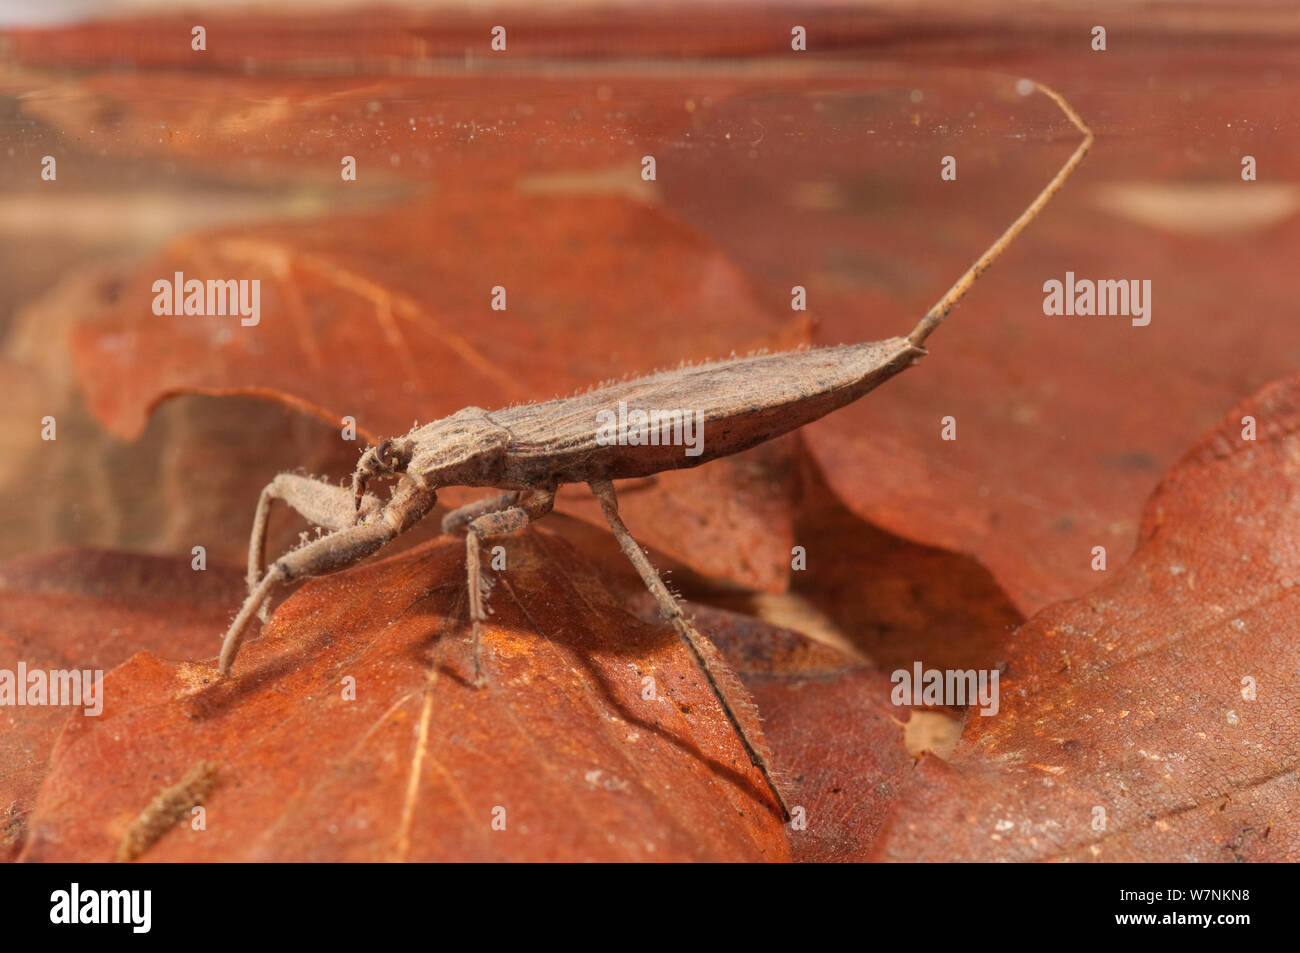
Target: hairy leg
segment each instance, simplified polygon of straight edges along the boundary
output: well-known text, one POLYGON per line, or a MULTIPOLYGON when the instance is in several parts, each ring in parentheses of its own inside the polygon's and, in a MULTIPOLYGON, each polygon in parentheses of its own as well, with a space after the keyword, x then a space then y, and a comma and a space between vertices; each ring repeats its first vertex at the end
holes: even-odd
POLYGON ((276 585, 301 577, 323 575, 345 568, 376 552, 395 537, 415 525, 434 506, 435 494, 419 488, 409 481, 402 481, 388 504, 367 517, 364 523, 346 526, 288 553, 276 560, 247 598, 223 639, 219 669, 221 676, 229 674, 242 643, 245 629, 260 605, 266 601, 276 585))
MULTIPOLYGON (((733 692, 738 694, 744 691, 729 672, 722 671, 711 661, 701 645, 702 637, 697 633, 645 554, 625 526, 618 511, 616 494, 612 483, 606 479, 589 483, 620 546, 657 602, 663 615, 671 622, 679 637, 689 649, 706 677, 720 705, 734 729, 753 765, 757 767, 775 797, 785 819, 790 820, 790 812, 783 796, 775 783, 768 758, 751 739, 735 714, 735 708, 721 686, 728 682, 733 683, 733 692)), ((753 713, 753 703, 743 696, 744 706, 753 713)))
POLYGON ((442 518, 441 529, 444 534, 452 533, 466 527, 477 517, 507 509, 514 505, 522 495, 522 491, 512 491, 473 502, 450 511, 442 518))
MULTIPOLYGON (((285 503, 313 524, 329 530, 341 530, 358 522, 353 493, 349 490, 318 479, 285 473, 275 477, 262 491, 256 510, 248 554, 247 583, 249 594, 258 586, 264 567, 264 557, 269 515, 272 502, 278 500, 285 503)), ((360 512, 362 520, 381 508, 380 499, 367 493, 363 499, 360 512)), ((265 612, 268 601, 259 606, 259 617, 266 621, 265 612)))
MULTIPOLYGON (((472 635, 472 648, 475 685, 480 687, 486 682, 481 657, 482 633, 480 624, 487 619, 483 601, 481 560, 481 544, 484 540, 515 532, 550 512, 554 503, 554 490, 538 489, 520 505, 501 504, 509 494, 469 505, 487 509, 486 503, 505 505, 509 508, 480 513, 469 521, 466 539, 466 561, 472 635)), ((464 507, 447 515, 449 519, 468 507, 464 507)))

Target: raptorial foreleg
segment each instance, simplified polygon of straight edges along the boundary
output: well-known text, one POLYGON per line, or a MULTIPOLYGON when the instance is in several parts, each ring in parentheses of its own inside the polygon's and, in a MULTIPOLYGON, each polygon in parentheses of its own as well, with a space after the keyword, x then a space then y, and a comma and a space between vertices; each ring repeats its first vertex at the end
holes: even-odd
MULTIPOLYGON (((271 504, 278 500, 288 505, 311 523, 329 530, 340 530, 358 522, 353 493, 347 489, 316 478, 283 472, 274 478, 262 491, 256 510, 248 551, 247 584, 249 594, 258 586, 264 567, 264 555, 271 504)), ((364 494, 360 510, 362 521, 382 507, 380 500, 372 494, 364 494)), ((265 622, 266 601, 258 609, 259 617, 265 622)))
POLYGON ((259 606, 267 600, 276 585, 303 577, 324 575, 347 567, 376 552, 394 538, 417 523, 433 506, 436 495, 405 480, 397 489, 389 503, 366 517, 364 522, 337 530, 288 553, 276 560, 250 593, 223 639, 219 669, 222 676, 229 673, 241 646, 246 628, 259 606))

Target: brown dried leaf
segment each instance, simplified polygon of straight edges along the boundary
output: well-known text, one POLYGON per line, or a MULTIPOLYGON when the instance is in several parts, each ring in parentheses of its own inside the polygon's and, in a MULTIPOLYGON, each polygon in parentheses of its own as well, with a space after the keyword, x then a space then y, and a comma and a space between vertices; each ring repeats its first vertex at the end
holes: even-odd
POLYGON ((736 614, 696 606, 696 622, 728 658, 755 700, 796 822, 787 829, 794 860, 808 863, 862 860, 914 764, 904 745, 906 711, 891 706, 887 676, 800 636, 736 614))
MULTIPOLYGON (((240 573, 219 567, 196 573, 187 562, 154 557, 86 550, 66 550, 46 555, 16 559, 0 565, 0 668, 15 673, 21 660, 29 672, 39 669, 110 670, 138 652, 151 652, 163 658, 181 659, 203 656, 215 650, 244 587, 240 573)), ((27 819, 46 769, 48 756, 70 714, 67 707, 46 706, 0 707, 0 860, 11 860, 23 845, 27 819)))
POLYGON ((213 664, 172 664, 142 652, 108 676, 103 717, 72 717, 62 735, 31 821, 25 859, 109 859, 148 805, 201 762, 210 761, 221 782, 207 797, 208 829, 198 833, 183 824, 160 837, 144 859, 658 859, 789 859, 780 818, 698 669, 669 628, 646 625, 621 612, 566 544, 542 531, 506 541, 510 570, 493 589, 486 641, 492 685, 477 691, 467 683, 463 542, 445 539, 390 559, 310 583, 280 608, 263 637, 246 647, 233 681, 217 684, 213 664), (491 827, 496 808, 505 808, 506 830, 491 827), (645 678, 654 678, 656 698, 643 698, 645 678), (346 699, 348 677, 355 679, 355 700, 346 699))
POLYGON ((948 762, 924 758, 874 848, 878 859, 947 860, 1277 861, 1300 858, 1300 681, 1300 645, 1294 637, 1300 613, 1299 515, 1293 501, 1300 481, 1300 377, 1272 384, 1233 411, 1167 475, 1145 508, 1138 551, 1131 562, 1089 596, 1043 610, 1019 631, 1009 649, 1010 667, 1001 684, 1001 711, 991 718, 970 714, 964 737, 948 762), (1243 440, 1243 417, 1258 420, 1258 441, 1243 440))

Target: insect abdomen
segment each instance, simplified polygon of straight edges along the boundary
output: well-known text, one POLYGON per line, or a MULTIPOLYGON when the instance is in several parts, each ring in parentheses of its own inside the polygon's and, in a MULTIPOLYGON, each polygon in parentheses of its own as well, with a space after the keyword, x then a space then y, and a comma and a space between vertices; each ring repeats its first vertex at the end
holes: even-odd
POLYGON ((907 367, 925 352, 901 337, 878 342, 777 353, 692 366, 626 381, 569 398, 491 413, 491 418, 513 434, 506 452, 508 471, 521 482, 548 475, 561 483, 645 476, 668 469, 687 468, 740 451, 797 428, 855 400, 907 367), (655 435, 638 412, 663 423, 655 435))

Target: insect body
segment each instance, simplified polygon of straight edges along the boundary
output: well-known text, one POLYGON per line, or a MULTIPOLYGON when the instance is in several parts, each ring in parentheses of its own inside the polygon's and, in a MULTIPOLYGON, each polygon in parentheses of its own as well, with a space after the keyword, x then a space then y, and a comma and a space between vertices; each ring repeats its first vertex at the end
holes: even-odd
MULTIPOLYGON (((642 477, 677 468, 690 467, 737 453, 791 431, 859 398, 926 352, 899 337, 881 342, 768 354, 700 364, 638 378, 566 398, 489 412, 470 407, 389 442, 385 455, 405 460, 404 472, 421 474, 430 486, 481 486, 525 490, 567 483, 642 477), (619 404, 636 408, 683 407, 710 426, 698 456, 685 455, 681 447, 667 441, 628 446, 602 444, 597 426, 602 414, 617 415, 619 404)), ((374 465, 376 474, 390 469, 374 465)))
POLYGON ((484 683, 480 624, 485 620, 480 561, 482 541, 519 530, 550 511, 559 485, 584 482, 591 487, 616 538, 667 618, 696 659, 753 764, 759 769, 787 820, 790 816, 767 756, 734 714, 737 706, 724 687, 729 680, 705 650, 701 638, 621 520, 612 481, 697 465, 739 452, 807 424, 855 400, 924 356, 923 342, 997 255, 1037 214, 1082 159, 1092 141, 1092 134, 1059 94, 1040 85, 1086 137, 1059 172, 1009 228, 954 285, 906 338, 728 359, 654 374, 566 398, 493 411, 470 407, 364 451, 349 489, 294 474, 280 474, 264 489, 255 515, 248 565, 249 596, 225 635, 219 665, 222 676, 230 673, 251 616, 264 610, 274 588, 285 581, 334 572, 367 557, 422 520, 434 506, 438 488, 450 486, 490 487, 509 491, 451 511, 441 522, 444 532, 466 529, 466 559, 476 685, 484 683), (681 408, 708 430, 694 456, 671 441, 609 442, 600 438, 600 419, 626 407, 681 408), (262 571, 269 504, 278 498, 330 532, 280 557, 262 571), (371 479, 391 477, 398 482, 387 504, 366 490, 371 479))

